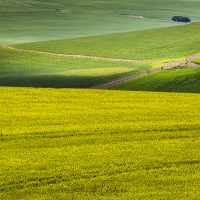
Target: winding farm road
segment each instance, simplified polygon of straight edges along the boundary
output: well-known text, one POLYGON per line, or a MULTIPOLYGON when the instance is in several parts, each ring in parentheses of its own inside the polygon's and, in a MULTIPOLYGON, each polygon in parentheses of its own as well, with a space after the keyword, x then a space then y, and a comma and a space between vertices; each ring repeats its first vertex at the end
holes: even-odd
MULTIPOLYGON (((79 58, 94 59, 103 60, 114 61, 131 62, 135 62, 135 63, 143 62, 145 61, 139 60, 124 59, 116 58, 110 58, 102 57, 92 56, 80 55, 74 54, 76 55, 70 54, 65 54, 55 53, 39 51, 33 50, 29 50, 16 48, 10 45, 6 45, 8 46, 2 46, 2 48, 4 48, 18 51, 34 53, 44 54, 49 55, 65 57, 72 57, 79 58)), ((154 64, 156 63, 151 63, 154 64)))
POLYGON ((6 46, 2 46, 2 48, 10 49, 12 50, 26 52, 43 54, 57 56, 68 57, 72 57, 79 58, 104 60, 126 62, 142 63, 151 64, 156 64, 160 65, 160 67, 149 70, 135 74, 112 81, 98 86, 92 87, 94 89, 105 89, 115 85, 117 85, 126 81, 138 78, 142 76, 143 76, 161 71, 167 69, 171 68, 175 66, 186 66, 194 68, 200 68, 200 65, 193 62, 192 61, 196 59, 198 57, 200 57, 200 52, 199 52, 187 57, 187 58, 180 61, 157 62, 153 62, 142 60, 123 59, 119 58, 110 58, 93 56, 79 55, 62 54, 56 53, 45 52, 33 50, 29 50, 16 48, 11 45, 4 45, 6 46))

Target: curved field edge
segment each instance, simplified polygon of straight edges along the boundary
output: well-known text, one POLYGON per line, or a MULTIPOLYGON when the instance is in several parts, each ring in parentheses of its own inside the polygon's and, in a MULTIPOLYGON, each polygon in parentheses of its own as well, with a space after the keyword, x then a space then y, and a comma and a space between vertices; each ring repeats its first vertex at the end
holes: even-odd
POLYGON ((2 199, 89 199, 109 198, 130 199, 161 199, 194 199, 199 197, 200 165, 199 148, 200 144, 199 131, 200 127, 199 120, 200 98, 199 94, 193 94, 134 92, 64 89, 50 89, 16 88, 0 87, 0 104, 1 150, 0 158, 1 166, 0 194, 2 199))
POLYGON ((140 91, 150 91, 171 92, 179 92, 196 93, 200 93, 200 69, 193 69, 185 67, 174 67, 174 68, 160 72, 143 77, 120 84, 121 85, 114 86, 108 89, 115 90, 121 90, 140 91))
POLYGON ((164 0, 156 4, 152 1, 146 0, 135 0, 134 4, 130 1, 126 1, 122 2, 118 0, 106 1, 101 1, 100 4, 98 0, 86 1, 82 2, 78 1, 53 0, 49 1, 25 0, 1 0, 0 5, 1 21, 0 19, 1 35, 0 44, 12 44, 39 41, 60 39, 73 38, 96 35, 102 35, 111 33, 136 31, 140 30, 179 25, 182 23, 175 23, 171 21, 171 17, 176 13, 184 14, 186 16, 190 16, 194 22, 199 20, 199 12, 198 8, 200 3, 195 0, 181 2, 181 3, 170 0, 164 0), (134 15, 145 15, 144 19, 133 18, 134 15), (162 6, 162 12, 159 11, 162 6))
POLYGON ((200 25, 197 23, 187 25, 167 28, 165 28, 143 31, 115 34, 99 36, 64 40, 60 40, 44 42, 34 43, 29 43, 15 46, 18 48, 48 52, 70 54, 74 55, 75 54, 79 55, 94 56, 113 58, 135 59, 142 60, 158 60, 180 58, 187 56, 200 51, 200 46, 199 48, 198 42, 200 38, 200 25))
POLYGON ((75 88, 73 87, 82 88, 96 86, 96 85, 104 83, 132 74, 147 70, 151 68, 149 64, 138 63, 107 61, 95 59, 64 57, 34 53, 17 51, 8 49, 0 48, 0 53, 1 57, 0 64, 0 86, 14 86, 37 87, 52 87, 59 88, 68 87, 75 88))

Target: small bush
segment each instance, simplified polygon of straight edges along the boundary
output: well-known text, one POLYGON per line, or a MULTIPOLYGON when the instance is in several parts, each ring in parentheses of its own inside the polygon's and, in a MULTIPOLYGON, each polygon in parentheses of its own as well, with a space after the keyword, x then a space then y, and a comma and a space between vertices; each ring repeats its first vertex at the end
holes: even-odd
POLYGON ((173 21, 182 22, 186 22, 184 23, 191 22, 190 18, 181 16, 173 16, 172 19, 173 21))

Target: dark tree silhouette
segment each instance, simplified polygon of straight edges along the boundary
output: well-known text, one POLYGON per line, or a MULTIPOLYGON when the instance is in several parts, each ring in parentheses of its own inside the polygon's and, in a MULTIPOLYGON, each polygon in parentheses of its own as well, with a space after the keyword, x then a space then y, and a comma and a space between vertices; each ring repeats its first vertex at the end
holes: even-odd
POLYGON ((179 22, 183 22, 188 23, 186 22, 191 22, 190 18, 181 16, 173 16, 171 20, 179 22))

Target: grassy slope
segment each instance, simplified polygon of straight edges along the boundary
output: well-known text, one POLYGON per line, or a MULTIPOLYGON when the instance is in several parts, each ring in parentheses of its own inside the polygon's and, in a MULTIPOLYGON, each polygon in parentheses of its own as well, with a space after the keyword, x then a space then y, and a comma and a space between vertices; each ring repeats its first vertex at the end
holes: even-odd
POLYGON ((102 198, 109 199, 198 199, 199 195, 200 167, 199 147, 200 143, 199 133, 200 105, 200 94, 182 94, 106 91, 88 90, 50 89, 0 88, 0 125, 3 136, 0 140, 1 150, 0 158, 1 165, 0 172, 1 176, 0 183, 0 198, 5 200, 20 199, 98 199, 102 198))
POLYGON ((81 88, 94 86, 115 79, 150 68, 150 66, 145 64, 140 64, 121 62, 97 60, 95 59, 85 59, 65 57, 54 56, 48 55, 43 55, 35 53, 21 52, 5 49, 0 48, 0 53, 1 57, 0 62, 0 86, 21 86, 44 87, 81 87, 81 88))
POLYGON ((113 87, 109 89, 120 90, 141 91, 150 91, 171 92, 189 92, 200 93, 200 69, 193 69, 185 68, 187 69, 181 68, 183 69, 178 69, 168 70, 161 72, 153 74, 133 80, 124 83, 113 87))
POLYGON ((200 57, 196 59, 193 61, 198 64, 200 64, 200 57))
POLYGON ((200 12, 198 8, 200 4, 200 0, 181 0, 183 1, 164 0, 157 2, 153 0, 135 0, 134 2, 127 0, 123 1, 117 0, 105 0, 100 2, 96 0, 76 1, 72 0, 68 1, 64 0, 53 0, 49 1, 43 0, 22 0, 18 1, 14 0, 0 0, 0 21, 1 33, 0 44, 8 44, 47 40, 79 37, 112 33, 132 31, 171 26, 177 25, 170 20, 173 15, 182 15, 189 16, 194 21, 199 21, 199 16, 200 12), (138 19, 128 16, 120 15, 122 14, 144 15, 147 19, 138 19))
POLYGON ((198 41, 200 40, 200 24, 190 24, 190 25, 167 28, 151 30, 118 34, 114 34, 101 36, 84 38, 64 40, 52 41, 47 42, 31 43, 27 44, 17 45, 17 47, 27 49, 31 49, 43 51, 71 54, 91 55, 96 56, 100 56, 114 58, 142 59, 167 59, 180 57, 192 54, 200 50, 198 41))

